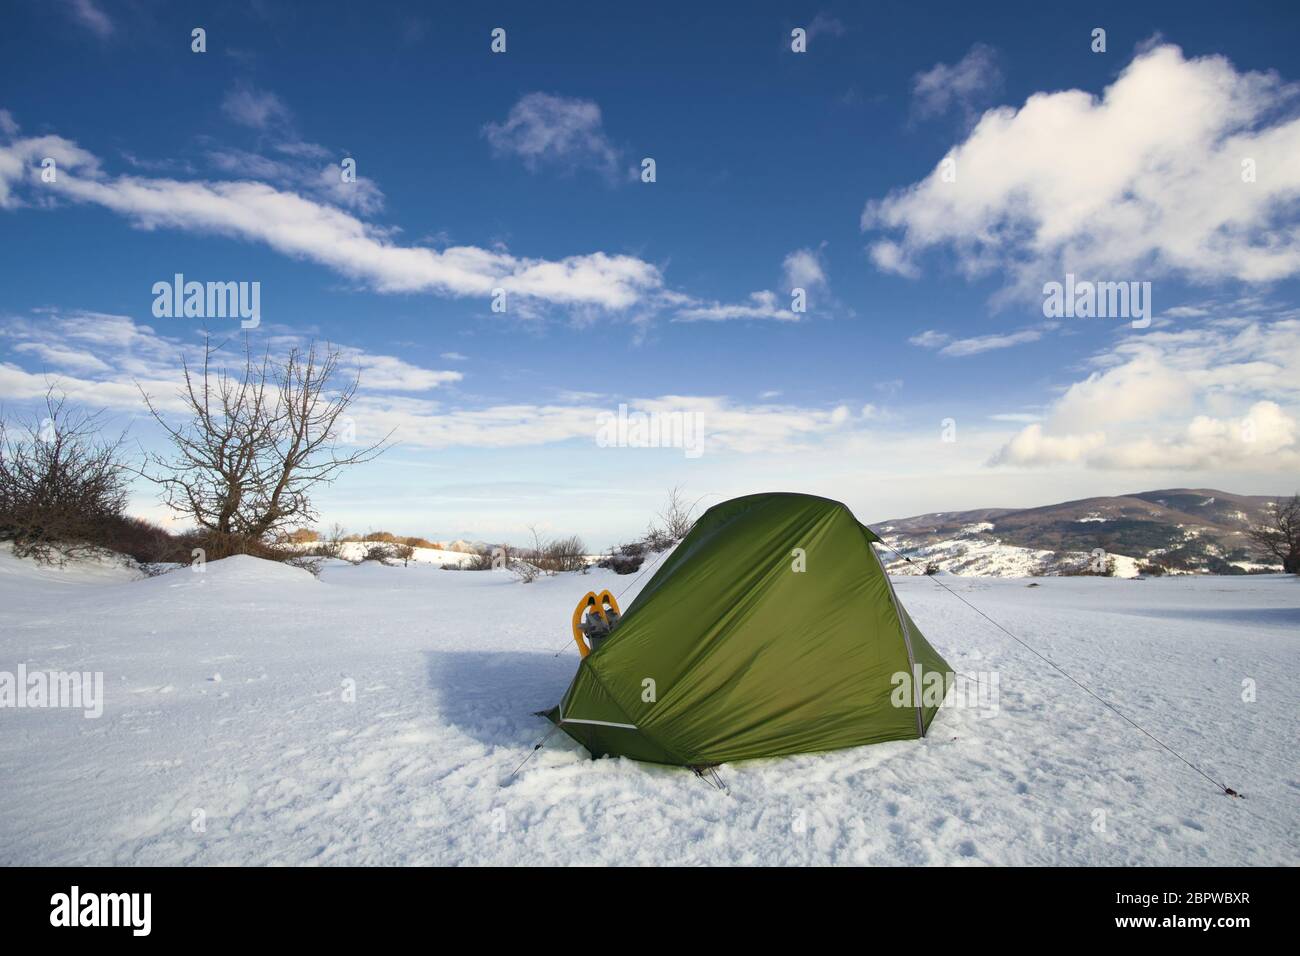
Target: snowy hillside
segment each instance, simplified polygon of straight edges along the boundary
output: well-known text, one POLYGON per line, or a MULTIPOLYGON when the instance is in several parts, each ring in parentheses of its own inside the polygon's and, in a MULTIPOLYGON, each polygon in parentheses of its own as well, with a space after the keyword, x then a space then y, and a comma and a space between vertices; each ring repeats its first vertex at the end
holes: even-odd
POLYGON ((98 568, 44 571, 3 552, 0 562, 0 669, 103 671, 106 701, 98 720, 69 709, 0 709, 0 864, 729 863, 1294 864, 1300 860, 1300 777, 1294 757, 1300 726, 1293 687, 1300 678, 1300 583, 1289 577, 1115 579, 941 579, 1247 798, 1226 797, 924 577, 897 580, 899 595, 930 639, 963 674, 998 674, 997 712, 952 707, 940 712, 927 739, 722 767, 730 796, 712 790, 687 771, 616 760, 594 761, 559 733, 510 781, 510 773, 550 727, 531 713, 558 701, 578 661, 566 628, 574 601, 589 588, 625 589, 631 579, 600 570, 522 584, 504 572, 445 573, 429 562, 403 568, 330 562, 319 580, 292 568, 239 557, 140 581, 98 568), (1257 700, 1243 703, 1243 680, 1255 681, 1257 700))
POLYGON ((1161 574, 1205 573, 1227 574, 1282 570, 1279 566, 1262 563, 1247 535, 1248 528, 1261 522, 1274 506, 1275 498, 1234 494, 1210 489, 1167 489, 1110 497, 1097 497, 1039 507, 1016 509, 998 508, 927 514, 872 524, 888 545, 911 558, 911 565, 896 555, 888 555, 891 572, 907 574, 922 573, 927 564, 953 573, 1000 576, 1075 574, 1090 566, 1098 548, 1114 561, 1113 576, 1135 577, 1145 568, 1161 574))
MULTIPOLYGON (((893 532, 889 524, 876 529, 889 549, 884 552, 882 559, 891 574, 910 575, 925 574, 927 568, 965 576, 1023 577, 1075 572, 1090 565, 1091 553, 1027 548, 1006 543, 992 534, 993 524, 985 522, 959 529, 949 537, 932 536, 921 540, 893 532)), ((1127 578, 1138 577, 1140 561, 1125 555, 1106 555, 1113 563, 1112 576, 1127 578)))

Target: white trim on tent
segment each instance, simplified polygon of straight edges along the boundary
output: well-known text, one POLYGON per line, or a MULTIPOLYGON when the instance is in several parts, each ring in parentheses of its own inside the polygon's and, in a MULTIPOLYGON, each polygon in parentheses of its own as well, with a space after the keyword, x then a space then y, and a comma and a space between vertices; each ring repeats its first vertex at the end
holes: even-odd
POLYGON ((561 718, 561 723, 569 723, 595 725, 617 728, 638 730, 636 725, 593 720, 578 719, 572 718, 561 718))
POLYGON ((638 730, 639 729, 636 725, 595 720, 573 718, 564 716, 561 704, 558 710, 559 723, 570 723, 603 726, 624 729, 638 730))

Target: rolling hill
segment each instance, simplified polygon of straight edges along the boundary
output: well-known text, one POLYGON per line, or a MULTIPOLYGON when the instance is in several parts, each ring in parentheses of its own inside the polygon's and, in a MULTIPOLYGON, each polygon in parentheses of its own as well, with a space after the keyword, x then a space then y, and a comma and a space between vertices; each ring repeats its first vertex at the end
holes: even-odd
POLYGON ((923 573, 927 567, 954 573, 1012 576, 1093 573, 1101 571, 1127 577, 1145 573, 1212 573, 1229 574, 1281 570, 1254 552, 1245 533, 1278 498, 1241 495, 1210 489, 1167 489, 1110 497, 1097 497, 1026 509, 996 508, 936 513, 879 522, 872 526, 890 546, 911 559, 911 564, 896 555, 887 564, 893 573, 923 573), (1106 553, 1100 560, 1093 560, 1097 548, 1106 553))

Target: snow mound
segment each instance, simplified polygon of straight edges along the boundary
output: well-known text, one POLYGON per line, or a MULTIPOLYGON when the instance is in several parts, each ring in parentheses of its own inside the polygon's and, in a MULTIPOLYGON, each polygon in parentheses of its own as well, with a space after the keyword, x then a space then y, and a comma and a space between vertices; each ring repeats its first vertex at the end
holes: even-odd
POLYGON ((112 552, 100 551, 73 556, 58 564, 41 563, 31 558, 22 558, 15 555, 10 544, 0 545, 0 579, 16 581, 71 583, 76 584, 110 584, 141 579, 145 576, 139 566, 129 558, 112 552))
POLYGON ((237 555, 196 565, 182 567, 145 582, 169 588, 192 586, 219 587, 225 589, 238 589, 261 590, 269 587, 299 587, 319 583, 310 572, 287 564, 246 555, 237 555))

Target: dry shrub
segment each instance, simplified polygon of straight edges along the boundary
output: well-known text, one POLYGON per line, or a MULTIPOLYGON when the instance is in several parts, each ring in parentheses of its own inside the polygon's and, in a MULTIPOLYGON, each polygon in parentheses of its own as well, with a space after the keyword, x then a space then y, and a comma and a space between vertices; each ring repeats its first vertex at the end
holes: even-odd
POLYGON ((474 553, 469 561, 459 565, 444 565, 444 569, 456 570, 489 571, 493 569, 493 553, 489 548, 474 553))
POLYGON ((52 389, 45 395, 45 415, 23 423, 0 422, 0 540, 11 540, 16 554, 49 561, 82 549, 107 547, 107 540, 122 531, 127 493, 127 469, 120 455, 123 438, 104 440, 99 437, 99 416, 67 408, 63 397, 56 397, 52 389))
POLYGON ((649 554, 662 552, 676 545, 688 534, 696 520, 691 516, 695 506, 687 506, 678 487, 670 491, 664 509, 658 516, 659 525, 652 521, 643 537, 634 541, 615 546, 597 563, 599 567, 612 570, 621 575, 637 572, 642 566, 649 554))

